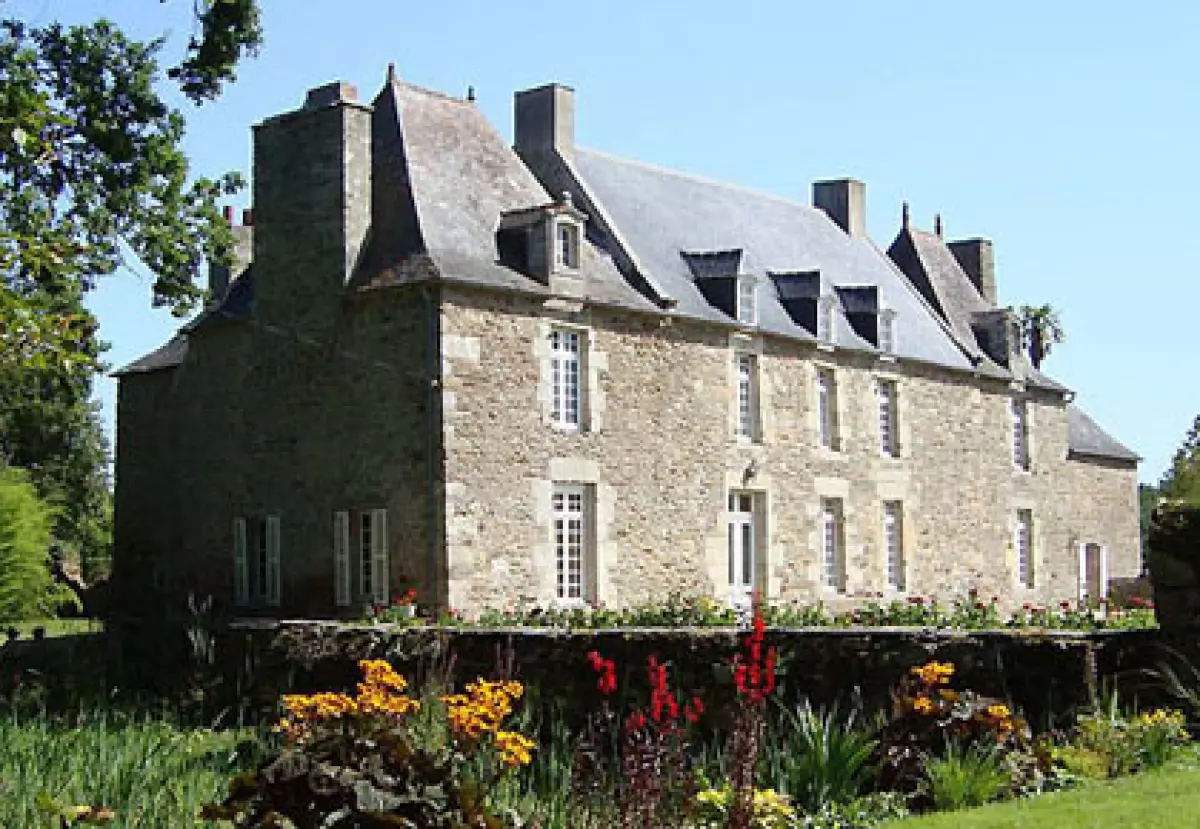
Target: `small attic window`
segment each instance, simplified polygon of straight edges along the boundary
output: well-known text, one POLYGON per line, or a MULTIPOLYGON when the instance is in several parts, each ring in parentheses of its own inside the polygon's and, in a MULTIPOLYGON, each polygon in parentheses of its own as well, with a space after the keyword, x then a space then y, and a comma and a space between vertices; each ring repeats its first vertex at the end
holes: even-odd
POLYGON ((737 278, 737 300, 736 317, 739 322, 746 325, 757 325, 757 311, 756 278, 744 275, 737 278))
POLYGON ((835 300, 832 296, 824 295, 819 298, 817 309, 817 337, 819 341, 830 344, 834 343, 834 317, 833 313, 835 300))
POLYGON ((879 312, 878 345, 880 351, 889 354, 895 353, 896 345, 896 312, 891 309, 884 309, 879 312))
POLYGON ((579 267, 580 249, 579 227, 573 223, 566 221, 561 221, 556 224, 555 239, 555 262, 556 266, 564 269, 575 270, 579 267))

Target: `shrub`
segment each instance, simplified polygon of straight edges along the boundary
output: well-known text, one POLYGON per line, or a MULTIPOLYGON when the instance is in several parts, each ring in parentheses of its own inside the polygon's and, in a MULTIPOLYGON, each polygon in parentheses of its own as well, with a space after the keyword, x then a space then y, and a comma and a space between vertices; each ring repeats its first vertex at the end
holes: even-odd
MULTIPOLYGON (((796 814, 787 797, 771 789, 756 789, 752 793, 753 811, 750 826, 754 829, 788 829, 795 825, 796 814)), ((713 826, 726 826, 730 819, 735 797, 732 787, 727 785, 718 789, 707 788, 696 795, 696 825, 704 827, 713 826)))
POLYGON ((925 775, 934 807, 938 810, 949 811, 980 806, 999 797, 1007 791, 1010 783, 1009 775, 996 745, 983 741, 968 744, 948 738, 943 755, 927 757, 924 766, 925 775))
POLYGON ((209 817, 235 820, 239 826, 275 826, 286 820, 297 826, 342 827, 384 825, 419 827, 501 827, 501 821, 489 812, 487 800, 491 789, 507 771, 530 763, 534 744, 522 734, 501 729, 523 691, 521 683, 477 681, 468 685, 465 693, 444 695, 438 699, 445 712, 446 744, 421 746, 408 722, 423 704, 404 693, 408 685, 386 662, 365 660, 359 664, 364 677, 353 697, 340 693, 284 696, 286 715, 277 726, 285 744, 255 772, 235 779, 224 805, 206 810, 209 817))
POLYGON ((74 601, 74 596, 66 587, 55 583, 50 570, 49 550, 54 510, 39 497, 25 470, 0 465, 0 621, 14 621, 50 617, 64 604, 74 601))
POLYGON ((787 782, 785 790, 798 807, 811 814, 819 813, 830 804, 846 804, 855 800, 874 773, 874 768, 870 761, 877 745, 866 731, 858 727, 854 712, 842 718, 836 705, 816 712, 807 701, 797 711, 782 709, 783 716, 769 739, 780 750, 770 753, 769 760, 782 764, 776 776, 787 782))

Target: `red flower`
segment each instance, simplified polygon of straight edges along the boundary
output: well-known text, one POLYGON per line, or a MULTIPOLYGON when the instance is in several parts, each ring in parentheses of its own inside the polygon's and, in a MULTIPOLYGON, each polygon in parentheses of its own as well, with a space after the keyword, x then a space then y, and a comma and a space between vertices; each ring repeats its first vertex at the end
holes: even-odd
POLYGON ((626 730, 631 731, 642 730, 646 725, 646 719, 643 713, 639 710, 635 710, 628 717, 625 724, 626 730))
POLYGON ((920 596, 912 596, 907 598, 908 604, 917 605, 924 605, 924 598, 920 596))
POLYGON ((1143 598, 1139 596, 1135 596, 1130 599, 1130 607, 1140 609, 1147 606, 1147 601, 1143 598))
POLYGON ((1060 608, 1065 611, 1070 609, 1071 604, 1069 600, 1064 599, 1060 603, 1060 608))
POLYGON ((775 676, 776 650, 771 648, 765 650, 765 662, 763 643, 765 632, 765 624, 762 617, 761 607, 756 603, 754 621, 751 634, 744 641, 745 654, 738 654, 733 661, 735 683, 738 694, 748 699, 752 704, 761 705, 773 691, 775 686, 775 676))

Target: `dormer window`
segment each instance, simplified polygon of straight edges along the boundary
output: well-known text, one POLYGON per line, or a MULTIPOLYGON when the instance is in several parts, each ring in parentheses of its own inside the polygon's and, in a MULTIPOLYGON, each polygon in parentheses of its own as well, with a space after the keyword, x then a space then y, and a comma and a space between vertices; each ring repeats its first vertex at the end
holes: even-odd
POLYGON ((559 221, 556 225, 555 243, 556 258, 555 263, 558 268, 569 270, 577 270, 579 266, 580 252, 580 244, 579 229, 576 224, 566 221, 559 221))
POLYGON ((834 343, 834 298, 830 296, 821 296, 818 301, 817 310, 817 337, 819 341, 829 344, 834 343))
POLYGON ((739 276, 737 280, 737 318, 740 323, 747 325, 757 325, 757 309, 756 280, 751 276, 739 276))
POLYGON ((880 351, 887 354, 895 353, 896 347, 896 312, 891 309, 884 309, 879 312, 878 345, 880 351))

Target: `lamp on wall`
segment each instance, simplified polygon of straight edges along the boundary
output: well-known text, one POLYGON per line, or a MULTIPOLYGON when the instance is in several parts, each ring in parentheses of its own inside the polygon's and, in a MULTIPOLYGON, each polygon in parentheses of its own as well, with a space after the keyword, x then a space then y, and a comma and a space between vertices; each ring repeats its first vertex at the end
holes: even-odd
POLYGON ((751 480, 756 476, 758 471, 756 460, 751 460, 744 470, 742 476, 742 480, 743 486, 748 485, 751 480))

